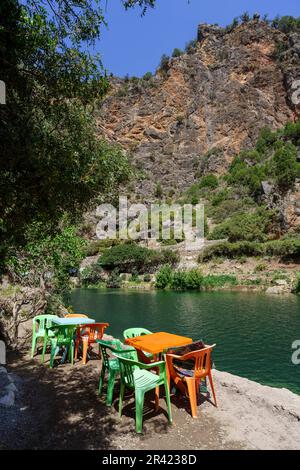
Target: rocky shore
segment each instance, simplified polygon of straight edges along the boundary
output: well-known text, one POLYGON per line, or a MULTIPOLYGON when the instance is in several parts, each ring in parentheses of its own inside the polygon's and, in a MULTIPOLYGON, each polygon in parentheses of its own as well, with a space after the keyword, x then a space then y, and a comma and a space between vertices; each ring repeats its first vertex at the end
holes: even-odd
POLYGON ((10 355, 7 368, 10 375, 17 378, 19 392, 14 403, 11 407, 0 406, 0 449, 156 449, 296 449, 300 449, 300 397, 286 389, 276 389, 224 372, 214 370, 214 377, 219 408, 214 407, 208 394, 200 395, 197 420, 191 417, 187 399, 178 394, 172 396, 173 425, 168 425, 164 398, 160 400, 161 407, 156 414, 154 408, 154 398, 150 393, 145 402, 143 435, 139 436, 134 433, 134 399, 128 395, 121 420, 117 414, 118 396, 117 388, 113 405, 110 409, 105 404, 105 397, 98 397, 97 387, 101 365, 99 359, 91 360, 84 367, 78 360, 73 368, 67 364, 49 370, 48 358, 43 366, 38 355, 31 361, 28 352, 16 355, 10 355))

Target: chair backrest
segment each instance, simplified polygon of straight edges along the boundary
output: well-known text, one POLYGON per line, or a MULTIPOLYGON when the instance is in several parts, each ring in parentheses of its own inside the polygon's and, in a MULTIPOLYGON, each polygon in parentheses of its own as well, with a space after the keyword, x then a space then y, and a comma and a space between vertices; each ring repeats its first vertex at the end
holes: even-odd
POLYGON ((130 329, 126 329, 123 333, 124 338, 127 339, 133 338, 139 336, 151 334, 151 331, 148 330, 144 328, 128 328, 130 329))
POLYGON ((120 366, 120 370, 121 378, 129 387, 133 388, 135 387, 134 374, 134 369, 138 367, 137 362, 130 359, 118 356, 120 366))
POLYGON ((62 325, 56 325, 54 329, 56 339, 58 344, 61 344, 67 341, 70 341, 72 338, 74 334, 74 329, 72 326, 62 325))
POLYGON ((131 359, 137 360, 137 353, 135 349, 131 348, 123 349, 124 346, 120 340, 116 339, 111 341, 106 341, 100 340, 97 341, 100 346, 102 355, 102 359, 105 365, 105 367, 109 369, 109 358, 107 350, 109 350, 115 355, 119 357, 120 356, 125 357, 131 359))
POLYGON ((88 318, 88 316, 84 314, 66 314, 65 317, 66 318, 78 317, 81 318, 88 318))
POLYGON ((215 346, 215 344, 211 346, 206 346, 206 347, 202 349, 197 351, 193 351, 181 356, 181 360, 184 362, 185 361, 194 360, 195 362, 194 369, 195 377, 197 377, 197 375, 203 375, 203 373, 208 373, 211 369, 211 353, 213 349, 215 346))
POLYGON ((42 330, 45 330, 47 320, 51 320, 51 318, 55 318, 58 316, 54 315, 38 315, 33 318, 33 330, 37 333, 42 330))
POLYGON ((88 341, 90 342, 94 342, 98 339, 99 340, 101 340, 103 336, 105 329, 110 325, 107 323, 93 323, 95 324, 83 325, 82 326, 81 332, 83 332, 88 335, 88 341))

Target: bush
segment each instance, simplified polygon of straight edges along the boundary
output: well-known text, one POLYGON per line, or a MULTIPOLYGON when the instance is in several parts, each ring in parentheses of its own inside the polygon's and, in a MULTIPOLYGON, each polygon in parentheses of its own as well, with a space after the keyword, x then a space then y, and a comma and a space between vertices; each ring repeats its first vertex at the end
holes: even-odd
POLYGON ((214 230, 210 233, 209 238, 215 240, 226 238, 231 242, 240 241, 240 240, 262 242, 267 240, 267 235, 271 228, 274 216, 274 212, 263 208, 260 208, 254 212, 233 215, 233 216, 214 228, 214 230))
POLYGON ((153 75, 150 71, 148 72, 146 72, 143 77, 143 80, 148 81, 152 79, 153 75))
POLYGON ((201 188, 209 188, 214 189, 218 187, 218 178, 213 174, 209 174, 207 175, 202 177, 200 181, 199 186, 201 188))
POLYGON ((157 274, 156 277, 155 287, 159 289, 164 289, 170 285, 172 277, 172 269, 170 265, 163 265, 157 274))
POLYGON ((127 243, 113 247, 102 254, 98 261, 98 263, 102 268, 110 270, 117 269, 121 272, 133 272, 135 269, 138 273, 142 273, 150 269, 154 269, 160 265, 168 263, 172 265, 178 261, 178 254, 170 250, 157 251, 142 247, 133 243, 127 243))
POLYGON ((185 50, 187 54, 191 54, 195 52, 196 47, 197 43, 197 42, 196 38, 195 40, 192 40, 187 43, 185 47, 185 50))
POLYGON ((204 277, 203 280, 203 286, 206 288, 213 288, 222 287, 229 284, 233 286, 238 284, 236 276, 232 276, 223 274, 225 275, 209 275, 204 277))
POLYGON ((145 281, 143 282, 151 282, 151 275, 148 273, 147 272, 144 276, 143 280, 145 281))
POLYGON ((180 57, 183 53, 183 51, 182 50, 178 48, 174 48, 172 55, 173 58, 180 57))
POLYGON ((162 71, 166 73, 168 72, 170 65, 169 66, 170 57, 165 54, 163 54, 160 61, 159 68, 162 71))
POLYGON ((160 198, 162 198, 163 194, 163 190, 161 184, 159 183, 156 184, 155 193, 155 197, 160 198))
POLYGON ((193 269, 188 271, 176 271, 174 272, 170 283, 170 287, 175 290, 197 290, 201 288, 203 281, 203 275, 198 269, 193 269))
POLYGON ((114 270, 113 270, 106 282, 106 287, 109 288, 120 288, 122 284, 122 281, 118 270, 116 269, 114 270))
POLYGON ((297 153, 297 149, 292 143, 288 143, 276 151, 273 158, 273 169, 275 180, 278 185, 281 189, 287 190, 293 187, 298 174, 298 170, 299 166, 296 159, 297 153))
POLYGON ((300 272, 297 277, 296 283, 295 286, 295 292, 298 294, 300 294, 300 272))
POLYGON ((97 284, 103 281, 103 269, 97 264, 93 264, 89 266, 85 267, 81 273, 81 279, 82 283, 84 286, 93 285, 97 284))
POLYGON ((289 239, 272 241, 263 243, 249 242, 246 241, 233 243, 228 242, 224 242, 208 247, 199 255, 198 262, 201 262, 209 260, 215 257, 221 256, 234 259, 244 256, 250 257, 253 256, 276 256, 288 259, 298 259, 300 256, 300 238, 287 238, 289 239))

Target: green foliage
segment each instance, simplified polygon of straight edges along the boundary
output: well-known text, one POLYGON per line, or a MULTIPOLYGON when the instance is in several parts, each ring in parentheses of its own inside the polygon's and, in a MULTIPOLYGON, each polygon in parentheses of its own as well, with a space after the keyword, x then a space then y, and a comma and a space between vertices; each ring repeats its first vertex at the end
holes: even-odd
POLYGON ((285 190, 292 188, 295 182, 296 178, 298 174, 299 165, 296 159, 297 154, 297 150, 295 146, 291 143, 287 143, 275 152, 273 160, 273 169, 275 180, 279 187, 285 190))
POLYGON ((51 291, 66 290, 69 286, 69 279, 71 270, 77 269, 83 257, 85 243, 81 238, 76 235, 76 231, 74 227, 67 227, 63 229, 55 235, 48 234, 43 224, 39 223, 33 223, 27 230, 25 237, 26 242, 23 248, 18 250, 12 250, 7 262, 7 268, 11 277, 15 283, 36 287, 43 285, 45 289, 51 291))
POLYGON ((158 251, 139 246, 134 243, 128 243, 115 246, 110 249, 106 250, 98 260, 99 265, 104 268, 110 270, 117 269, 121 272, 132 272, 135 268, 138 273, 142 273, 154 269, 160 265, 170 263, 172 266, 178 262, 178 254, 170 250, 166 250, 158 251))
POLYGON ((213 288, 219 288, 228 285, 232 286, 237 285, 237 280, 235 276, 225 275, 212 275, 204 276, 199 269, 193 269, 185 271, 181 270, 177 271, 172 271, 171 267, 168 265, 162 267, 158 273, 156 279, 156 288, 161 289, 169 288, 173 290, 178 290, 182 291, 189 290, 197 290, 213 288))
POLYGON ((172 51, 172 56, 173 58, 180 57, 183 53, 183 51, 182 50, 178 48, 174 48, 173 53, 172 51))
POLYGON ((160 268, 160 269, 156 275, 156 278, 155 287, 159 289, 164 289, 170 285, 172 278, 172 269, 170 265, 165 265, 160 268))
POLYGON ((283 136, 292 141, 292 143, 296 146, 300 146, 300 120, 296 121, 298 122, 293 123, 291 122, 287 123, 283 131, 283 136))
POLYGON ((48 0, 52 8, 45 8, 41 0, 24 2, 21 6, 15 1, 3 0, 0 5, 0 43, 1 79, 7 84, 6 105, 0 107, 0 153, 7 157, 1 159, 0 168, 1 175, 0 196, 0 243, 3 252, 13 245, 25 244, 24 233, 33 221, 41 222, 52 228, 53 234, 58 228, 62 217, 67 213, 74 223, 98 192, 111 192, 128 176, 129 168, 127 160, 119 147, 112 147, 96 138, 96 126, 91 107, 103 96, 109 87, 99 59, 90 55, 85 47, 80 47, 85 43, 89 44, 98 37, 103 19, 98 0, 93 3, 87 1, 77 2, 74 10, 65 0, 48 0))
POLYGON ((292 16, 284 16, 282 17, 277 17, 273 20, 271 24, 272 26, 286 34, 293 32, 300 32, 300 17, 296 18, 292 16))
POLYGON ((251 19, 249 14, 248 12, 244 12, 240 17, 240 18, 243 24, 244 23, 248 23, 250 20, 251 19))
POLYGON ((163 194, 163 190, 161 184, 162 183, 158 183, 156 184, 155 193, 155 197, 160 198, 158 199, 162 198, 163 194))
POLYGON ((165 54, 163 54, 160 61, 159 68, 162 72, 167 73, 169 69, 170 65, 169 66, 170 58, 165 54))
POLYGON ((268 237, 268 233, 270 232, 274 216, 274 212, 261 207, 254 212, 236 214, 215 227, 209 236, 210 239, 215 240, 226 238, 231 242, 242 240, 249 241, 255 241, 259 242, 266 241, 268 237))
POLYGON ((234 286, 238 284, 236 276, 227 275, 223 274, 225 275, 208 275, 203 278, 203 286, 206 288, 217 288, 222 287, 226 285, 229 285, 234 286))
POLYGON ((292 259, 297 260, 300 256, 300 238, 288 238, 280 240, 270 241, 263 243, 244 241, 232 243, 228 242, 222 242, 207 248, 200 253, 198 261, 200 262, 207 261, 215 257, 221 256, 226 258, 235 259, 244 256, 250 257, 255 256, 273 256, 285 259, 292 259))
POLYGON ((91 265, 84 268, 80 275, 83 286, 96 285, 104 281, 103 273, 103 269, 96 263, 91 265))
POLYGON ((185 52, 188 54, 191 54, 195 52, 197 44, 197 40, 195 39, 190 41, 186 44, 185 48, 185 52))
POLYGON ((295 286, 295 292, 298 294, 300 294, 300 274, 298 274, 295 286))
POLYGON ((204 176, 203 176, 200 181, 199 186, 201 188, 209 188, 214 189, 218 187, 218 179, 215 175, 211 174, 209 174, 204 176))
POLYGON ((150 72, 146 72, 143 77, 143 80, 148 81, 152 79, 153 77, 153 76, 152 72, 148 71, 150 72))
POLYGON ((147 272, 144 276, 143 280, 145 281, 143 282, 151 282, 151 275, 148 273, 147 272))
POLYGON ((122 284, 122 282, 118 269, 114 269, 110 274, 106 282, 106 287, 109 288, 121 288, 122 284))

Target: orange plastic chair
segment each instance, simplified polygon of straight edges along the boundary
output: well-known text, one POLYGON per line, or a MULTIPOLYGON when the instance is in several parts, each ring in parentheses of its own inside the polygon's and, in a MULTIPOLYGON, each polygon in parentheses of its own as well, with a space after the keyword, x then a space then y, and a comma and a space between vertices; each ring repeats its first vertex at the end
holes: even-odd
MULTIPOLYGON (((79 344, 82 343, 82 359, 83 364, 86 364, 88 348, 93 344, 102 339, 105 330, 109 325, 109 323, 95 323, 93 324, 83 325, 77 329, 76 333, 75 348, 75 353, 74 357, 77 359, 79 344)), ((99 345, 99 358, 101 358, 101 351, 99 345)))
POLYGON ((170 379, 172 379, 177 388, 190 399, 191 413, 193 418, 197 418, 197 395, 200 391, 200 385, 201 379, 208 377, 210 384, 216 408, 217 404, 214 387, 211 370, 211 353, 216 344, 206 347, 200 350, 190 352, 181 356, 168 353, 166 355, 166 360, 169 374, 168 378, 170 387, 170 379), (194 370, 189 371, 192 375, 187 377, 173 362, 174 360, 182 362, 182 368, 184 368, 184 361, 194 361, 194 370))
POLYGON ((78 318, 88 318, 88 316, 84 314, 66 314, 65 317, 66 318, 76 317, 76 318, 80 317, 78 318))

